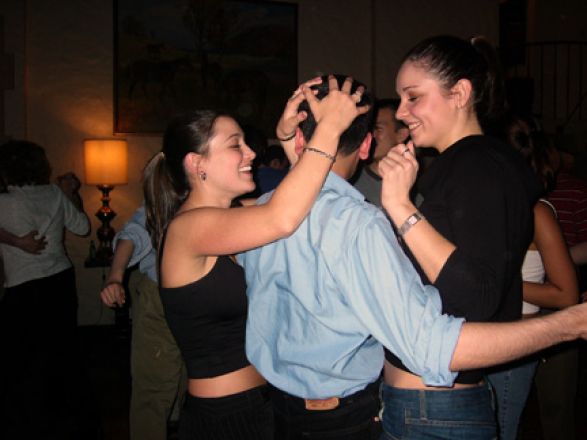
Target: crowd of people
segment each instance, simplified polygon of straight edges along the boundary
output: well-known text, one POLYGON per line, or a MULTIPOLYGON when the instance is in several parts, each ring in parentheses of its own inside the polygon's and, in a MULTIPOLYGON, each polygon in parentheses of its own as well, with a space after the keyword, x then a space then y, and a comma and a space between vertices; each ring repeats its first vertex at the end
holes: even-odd
MULTIPOLYGON (((122 306, 127 299, 122 277, 127 267, 140 264, 131 289, 132 314, 130 435, 132 440, 165 440, 168 420, 179 409, 179 439, 351 439, 516 439, 521 414, 535 376, 546 438, 573 439, 572 386, 576 377, 576 349, 567 345, 587 336, 587 304, 580 304, 575 265, 583 256, 580 243, 569 243, 555 204, 547 198, 556 185, 559 155, 534 120, 508 107, 496 53, 486 40, 439 36, 422 40, 405 55, 395 81, 398 98, 377 100, 363 83, 345 75, 326 75, 302 82, 285 104, 274 135, 281 145, 252 150, 253 141, 232 116, 213 110, 195 110, 175 117, 164 132, 162 149, 144 167, 144 203, 117 235, 111 270, 100 296, 108 307, 122 306), (570 386, 554 392, 551 383, 562 374, 570 386), (432 159, 423 166, 420 152, 432 159)), ((62 192, 50 183, 47 169, 34 178, 15 178, 0 150, 0 201, 14 204, 14 217, 0 212, 0 245, 7 272, 7 289, 2 304, 2 322, 14 329, 23 324, 25 303, 40 301, 53 282, 73 284, 73 294, 59 312, 74 310, 75 282, 62 245, 63 226, 78 234, 87 233, 88 223, 76 193, 80 183, 70 174, 59 179, 62 192), (50 255, 50 270, 39 272, 41 257, 50 255)), ((32 353, 11 344, 10 359, 27 362, 26 368, 12 362, 10 372, 29 384, 35 360, 43 354, 38 331, 27 332, 36 345, 32 353)), ((36 145, 23 143, 17 147, 40 154, 36 145)), ((71 333, 71 317, 62 317, 71 333)))

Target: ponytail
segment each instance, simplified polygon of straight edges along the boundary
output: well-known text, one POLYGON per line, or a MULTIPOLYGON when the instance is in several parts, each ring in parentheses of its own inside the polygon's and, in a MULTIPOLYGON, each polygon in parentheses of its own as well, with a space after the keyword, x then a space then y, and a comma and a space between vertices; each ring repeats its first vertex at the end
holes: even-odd
POLYGON ((159 152, 149 161, 144 170, 143 177, 143 187, 146 215, 146 227, 151 239, 154 249, 159 250, 164 232, 169 222, 174 216, 181 204, 187 196, 187 190, 182 194, 178 194, 166 169, 165 156, 163 152, 159 152))
POLYGON ((481 88, 478 92, 478 96, 476 100, 476 111, 480 122, 484 128, 497 124, 504 116, 506 106, 505 85, 501 65, 496 50, 486 38, 481 36, 471 38, 471 44, 476 51, 481 55, 487 66, 486 70, 485 81, 481 83, 481 88))
POLYGON ((144 169, 143 186, 146 214, 146 226, 151 238, 154 248, 159 251, 164 231, 190 193, 191 189, 189 179, 185 171, 183 163, 187 154, 192 153, 206 155, 208 151, 208 143, 213 133, 214 124, 218 117, 226 115, 210 110, 197 110, 177 115, 169 124, 164 133, 162 150, 151 159, 144 169))

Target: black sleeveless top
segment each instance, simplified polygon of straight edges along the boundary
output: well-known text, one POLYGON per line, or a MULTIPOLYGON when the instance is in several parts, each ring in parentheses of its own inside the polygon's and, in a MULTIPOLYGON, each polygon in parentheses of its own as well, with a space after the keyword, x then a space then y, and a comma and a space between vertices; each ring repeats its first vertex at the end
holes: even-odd
POLYGON ((202 278, 185 286, 170 288, 160 287, 160 294, 167 322, 185 361, 189 378, 193 379, 214 377, 240 369, 249 365, 245 352, 245 328, 247 312, 246 284, 243 269, 227 256, 219 256, 216 263, 210 272, 202 278))

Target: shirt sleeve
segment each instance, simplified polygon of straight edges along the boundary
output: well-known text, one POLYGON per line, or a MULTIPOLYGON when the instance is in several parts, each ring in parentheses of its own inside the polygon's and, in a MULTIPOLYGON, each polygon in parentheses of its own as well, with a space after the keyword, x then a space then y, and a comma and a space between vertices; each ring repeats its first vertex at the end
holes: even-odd
POLYGON ((60 188, 55 185, 54 189, 58 195, 64 211, 64 227, 76 235, 84 235, 88 233, 90 229, 89 219, 85 213, 78 210, 75 206, 65 195, 60 188))
MULTIPOLYGON (((472 164, 462 159, 451 168, 450 181, 445 183, 443 198, 446 202, 447 224, 439 232, 456 246, 456 250, 451 254, 440 272, 434 285, 439 289, 444 307, 459 316, 465 316, 472 321, 484 321, 490 319, 499 309, 503 295, 506 290, 507 274, 511 273, 511 249, 513 244, 508 233, 514 225, 509 225, 508 218, 514 218, 508 210, 507 190, 496 176, 496 172, 490 164, 479 166, 479 160, 472 164)), ((528 202, 522 200, 517 200, 520 204, 528 202)))
POLYGON ((371 335, 402 360, 406 367, 420 376, 426 384, 433 386, 451 386, 457 373, 451 372, 449 367, 463 321, 463 319, 441 314, 441 301, 435 287, 423 285, 419 276, 401 249, 384 215, 378 215, 363 227, 357 228, 356 236, 350 238, 339 262, 331 269, 336 272, 340 290, 351 305, 358 319, 371 335))
POLYGON ((121 231, 117 233, 113 241, 113 248, 115 249, 118 241, 123 239, 131 241, 134 244, 133 253, 127 267, 135 265, 146 257, 151 251, 153 249, 151 240, 147 230, 146 229, 146 218, 144 206, 140 206, 135 212, 131 218, 123 227, 121 231))

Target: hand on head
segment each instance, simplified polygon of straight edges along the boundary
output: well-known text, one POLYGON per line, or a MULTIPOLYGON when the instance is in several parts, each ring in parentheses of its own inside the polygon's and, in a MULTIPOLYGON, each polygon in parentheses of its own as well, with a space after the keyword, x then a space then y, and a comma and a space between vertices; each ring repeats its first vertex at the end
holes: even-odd
POLYGON ((333 134, 338 135, 342 134, 351 124, 356 117, 369 111, 369 105, 358 106, 365 89, 363 86, 359 86, 353 94, 350 93, 352 88, 353 80, 350 76, 346 78, 340 90, 337 80, 333 75, 329 75, 328 79, 329 83, 329 92, 324 98, 318 99, 307 85, 302 86, 302 91, 315 119, 318 124, 333 130, 333 134))

